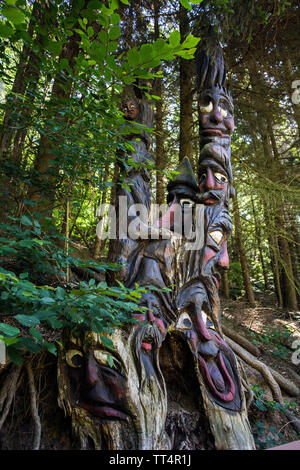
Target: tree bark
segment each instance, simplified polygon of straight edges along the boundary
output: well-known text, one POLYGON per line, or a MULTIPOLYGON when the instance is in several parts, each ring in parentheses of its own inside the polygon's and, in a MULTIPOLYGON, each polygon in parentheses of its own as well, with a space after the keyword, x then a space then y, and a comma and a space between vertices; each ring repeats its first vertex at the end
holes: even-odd
MULTIPOLYGON (((34 163, 35 178, 33 187, 29 191, 29 196, 33 201, 38 201, 36 210, 51 212, 54 204, 55 188, 55 178, 58 173, 59 168, 57 163, 55 163, 56 156, 52 153, 60 138, 60 135, 55 135, 51 132, 49 133, 46 128, 40 138, 39 148, 34 163), (50 160, 55 162, 50 164, 50 160)), ((54 80, 49 107, 49 111, 56 115, 57 113, 57 108, 71 96, 72 82, 72 78, 70 75, 66 77, 58 73, 54 80)), ((78 56, 81 38, 79 34, 74 31, 80 25, 76 23, 73 28, 73 33, 63 47, 59 60, 67 60, 73 75, 75 72, 75 58, 78 56)), ((76 0, 72 0, 71 15, 76 9, 76 0)), ((89 1, 85 0, 83 7, 84 9, 89 1)))
MULTIPOLYGON (((179 79, 180 85, 180 123, 179 146, 179 159, 180 163, 185 157, 188 157, 192 164, 193 156, 193 85, 192 81, 193 61, 181 58, 179 59, 180 73, 179 79)), ((179 26, 182 42, 189 33, 189 21, 187 9, 180 5, 179 20, 179 26)))
POLYGON ((235 236, 237 244, 242 271, 244 285, 246 292, 247 298, 251 306, 255 306, 255 301, 250 279, 248 265, 245 248, 243 240, 242 230, 240 218, 239 208, 237 199, 237 195, 233 199, 234 218, 235 226, 235 236))
MULTIPOLYGON (((166 164, 166 161, 164 149, 164 141, 163 118, 163 92, 162 79, 158 77, 155 81, 155 95, 161 98, 156 103, 155 129, 156 135, 155 157, 156 163, 156 200, 157 204, 161 204, 165 202, 165 187, 164 176, 162 172, 165 168, 166 164)), ((155 39, 158 39, 160 35, 159 26, 160 0, 154 0, 154 25, 155 39)))
MULTIPOLYGON (((4 156, 9 154, 14 136, 16 131, 16 122, 21 114, 23 119, 24 107, 23 100, 19 98, 24 96, 27 88, 38 81, 40 71, 38 67, 38 62, 36 52, 26 42, 22 50, 13 85, 12 90, 7 99, 7 105, 0 132, 0 161, 4 156)), ((48 11, 49 7, 49 2, 47 0, 42 4, 40 0, 34 2, 28 29, 28 35, 32 38, 37 24, 43 24, 45 15, 48 11)), ((41 42, 41 35, 38 35, 36 39, 37 44, 41 42)), ((14 151, 10 157, 15 160, 19 158, 14 158, 14 151)), ((28 113, 28 107, 26 107, 26 113, 28 113)))
POLYGON ((268 286, 267 274, 265 264, 262 247, 262 239, 260 227, 258 222, 257 219, 255 207, 252 192, 251 194, 251 201, 253 217, 254 222, 255 232, 257 242, 257 246, 259 254, 260 262, 261 262, 262 270, 264 281, 265 290, 267 290, 268 286))

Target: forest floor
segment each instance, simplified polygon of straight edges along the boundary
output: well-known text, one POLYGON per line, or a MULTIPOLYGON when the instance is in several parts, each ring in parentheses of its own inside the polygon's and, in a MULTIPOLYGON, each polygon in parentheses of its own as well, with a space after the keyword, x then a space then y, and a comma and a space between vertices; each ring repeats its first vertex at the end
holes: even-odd
MULTIPOLYGON (((269 296, 261 294, 256 294, 256 305, 253 309, 243 298, 235 300, 229 299, 222 299, 222 324, 239 334, 258 347, 260 353, 258 359, 294 383, 300 390, 300 364, 295 364, 295 359, 300 359, 300 312, 288 311, 278 308, 275 296, 269 296), (298 339, 299 343, 293 347, 293 343, 298 339)), ((249 411, 249 418, 254 432, 257 448, 263 449, 300 439, 300 435, 288 424, 289 420, 274 401, 271 391, 261 374, 250 366, 243 363, 251 387, 255 393, 254 401, 249 411)), ((291 397, 283 393, 284 401, 289 404, 289 410, 300 420, 300 395, 291 397)))

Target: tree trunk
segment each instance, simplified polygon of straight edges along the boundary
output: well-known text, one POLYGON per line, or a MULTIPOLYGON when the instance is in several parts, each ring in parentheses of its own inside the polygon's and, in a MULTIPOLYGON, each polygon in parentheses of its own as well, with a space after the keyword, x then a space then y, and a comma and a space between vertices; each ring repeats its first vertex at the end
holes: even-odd
POLYGON ((221 274, 222 276, 222 294, 224 298, 228 299, 229 297, 229 284, 227 271, 224 270, 223 269, 221 274))
MULTIPOLYGON (((193 61, 181 58, 179 59, 180 71, 180 75, 179 79, 180 85, 180 124, 179 147, 179 159, 180 163, 185 157, 188 157, 192 164, 193 156, 193 85, 192 81, 193 61)), ((182 42, 189 33, 189 21, 187 9, 180 4, 179 25, 182 42)))
POLYGON ((251 195, 251 201, 253 217, 255 229, 255 232, 259 254, 260 262, 261 262, 262 270, 264 281, 265 290, 267 290, 268 286, 267 274, 265 266, 265 264, 262 247, 262 239, 260 227, 258 222, 257 219, 254 202, 252 193, 251 195))
MULTIPOLYGON (((165 187, 164 176, 162 172, 165 168, 166 164, 166 159, 164 149, 164 142, 163 119, 163 100, 162 79, 158 77, 155 81, 155 94, 161 98, 156 103, 155 129, 156 135, 155 160, 156 160, 156 201, 159 205, 165 202, 165 187)), ((160 0, 154 0, 154 19, 155 39, 158 39, 160 35, 159 26, 160 0)))
MULTIPOLYGON (((58 165, 55 161, 56 158, 53 152, 53 150, 59 141, 60 135, 53 135, 53 131, 49 132, 45 128, 43 134, 41 135, 38 152, 34 161, 35 179, 33 187, 29 191, 29 195, 32 200, 38 201, 36 209, 42 211, 47 211, 51 212, 54 204, 55 188, 55 179, 59 169, 58 165), (54 162, 50 164, 50 160, 54 162)), ((57 108, 71 96, 72 80, 70 76, 65 77, 58 73, 54 80, 49 109, 58 121, 57 108)), ((79 34, 74 31, 79 27, 79 23, 73 26, 73 34, 63 46, 59 61, 67 60, 71 70, 74 74, 76 62, 75 59, 78 55, 81 38, 79 34)), ((71 11, 71 16, 76 8, 76 0, 73 0, 71 11)), ((83 9, 89 1, 85 0, 83 9)))
MULTIPOLYGON (((93 257, 98 260, 100 254, 102 245, 102 241, 101 237, 99 237, 103 231, 104 226, 106 218, 105 216, 102 216, 99 221, 100 225, 101 223, 100 229, 97 233, 96 241, 95 243, 93 257)), ((102 177, 102 185, 107 181, 108 175, 108 164, 106 164, 102 177)), ((102 195, 101 201, 101 205, 107 204, 106 203, 108 194, 108 190, 103 190, 102 195)))
POLYGON ((244 285, 246 292, 247 298, 251 306, 255 306, 255 301, 250 279, 247 259, 243 239, 241 223, 240 218, 239 208, 238 203, 236 195, 233 199, 234 218, 235 228, 235 236, 237 244, 242 270, 244 285))
MULTIPOLYGON (((24 106, 22 98, 26 91, 27 87, 38 81, 39 73, 40 72, 37 66, 37 57, 35 51, 25 42, 20 57, 20 61, 16 73, 12 90, 7 99, 7 105, 1 128, 0 137, 0 159, 9 154, 16 129, 16 121, 19 122, 19 116, 24 114, 24 106)), ((36 0, 34 3, 28 28, 28 35, 32 38, 37 24, 43 24, 45 15, 48 12, 49 6, 48 0, 42 4, 40 0, 36 0)), ((41 35, 38 35, 36 41, 39 44, 41 40, 41 35)), ((12 157, 15 160, 13 152, 12 157)))

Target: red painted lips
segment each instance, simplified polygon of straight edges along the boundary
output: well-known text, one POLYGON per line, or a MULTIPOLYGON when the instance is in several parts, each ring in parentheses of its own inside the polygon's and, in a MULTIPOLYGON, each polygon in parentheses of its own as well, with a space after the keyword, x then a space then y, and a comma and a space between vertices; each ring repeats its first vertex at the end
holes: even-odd
POLYGON ((210 128, 212 129, 205 129, 201 131, 202 134, 207 135, 217 135, 215 136, 223 137, 224 133, 222 132, 225 132, 220 129, 216 129, 210 128))
POLYGON ((85 409, 92 415, 97 417, 106 418, 117 418, 123 420, 127 420, 128 416, 124 413, 118 410, 108 406, 91 405, 80 401, 79 406, 84 409, 85 409))

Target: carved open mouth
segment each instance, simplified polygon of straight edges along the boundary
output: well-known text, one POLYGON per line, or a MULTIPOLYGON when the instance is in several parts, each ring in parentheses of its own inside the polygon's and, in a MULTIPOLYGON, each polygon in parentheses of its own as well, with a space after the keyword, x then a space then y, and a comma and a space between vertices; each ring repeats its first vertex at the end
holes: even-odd
POLYGON ((147 351, 151 351, 152 350, 153 338, 149 337, 145 337, 144 336, 143 341, 141 344, 142 348, 147 351))
POLYGON ((220 280, 221 282, 221 276, 219 272, 214 272, 213 275, 214 276, 212 276, 218 290, 219 290, 220 280))
POLYGON ((198 355, 198 359, 201 366, 202 372, 205 380, 209 388, 213 395, 221 401, 226 403, 230 402, 234 399, 236 392, 236 388, 234 382, 231 377, 224 363, 222 355, 219 350, 217 357, 212 360, 205 361, 201 355, 198 355))
POLYGON ((222 137, 224 136, 225 130, 211 128, 209 129, 204 129, 200 132, 204 135, 213 135, 217 136, 222 137))
POLYGON ((207 198, 209 199, 204 199, 204 205, 212 205, 217 203, 218 201, 217 199, 213 199, 207 198))
POLYGON ((80 402, 78 406, 86 410, 92 415, 96 417, 112 419, 127 420, 128 420, 128 416, 123 412, 115 408, 106 405, 92 404, 94 403, 89 404, 84 402, 80 402))

